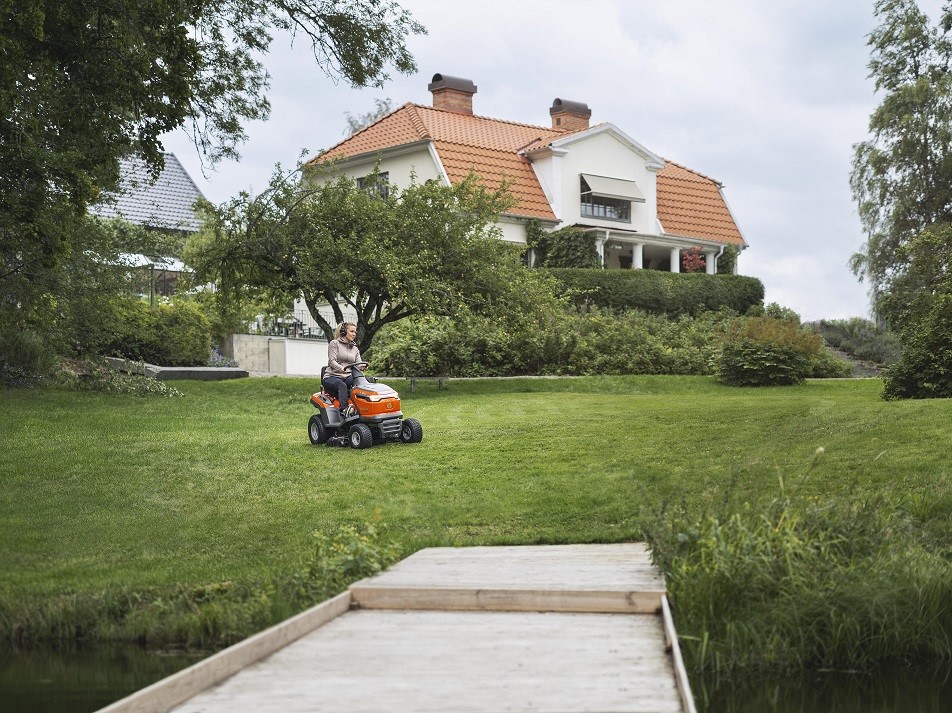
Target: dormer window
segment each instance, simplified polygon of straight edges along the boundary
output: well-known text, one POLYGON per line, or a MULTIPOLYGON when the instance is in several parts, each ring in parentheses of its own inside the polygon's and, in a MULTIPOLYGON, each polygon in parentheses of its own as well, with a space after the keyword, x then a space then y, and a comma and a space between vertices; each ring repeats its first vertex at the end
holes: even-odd
POLYGON ((366 192, 371 195, 375 195, 385 200, 389 197, 389 172, 382 172, 373 174, 357 179, 357 185, 359 189, 366 192))
POLYGON ((645 198, 634 181, 584 174, 580 174, 580 214, 587 217, 631 223, 631 202, 645 203, 645 198))

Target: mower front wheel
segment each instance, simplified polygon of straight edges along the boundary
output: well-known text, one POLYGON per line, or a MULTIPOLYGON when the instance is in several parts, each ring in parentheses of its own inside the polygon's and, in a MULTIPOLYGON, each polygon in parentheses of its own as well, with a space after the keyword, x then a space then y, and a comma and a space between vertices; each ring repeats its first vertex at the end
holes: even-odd
POLYGON ((400 440, 404 443, 418 443, 422 441, 423 435, 423 431, 422 426, 419 421, 413 418, 408 418, 403 421, 400 433, 400 440))
POLYGON ((313 445, 318 445, 326 442, 328 437, 328 433, 321 420, 319 415, 314 415, 310 417, 308 425, 308 433, 310 441, 313 445))
POLYGON ((351 427, 348 437, 351 447, 355 449, 363 449, 370 448, 373 443, 373 436, 369 427, 361 423, 357 423, 351 427))

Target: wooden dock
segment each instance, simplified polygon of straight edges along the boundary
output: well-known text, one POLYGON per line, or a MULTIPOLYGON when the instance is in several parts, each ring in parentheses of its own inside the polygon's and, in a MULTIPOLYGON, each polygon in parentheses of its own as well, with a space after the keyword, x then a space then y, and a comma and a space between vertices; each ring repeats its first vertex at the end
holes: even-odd
POLYGON ((215 713, 240 710, 293 712, 488 711, 696 713, 666 601, 663 579, 651 563, 645 546, 637 544, 510 547, 433 548, 420 551, 378 576, 352 585, 349 591, 103 709, 107 713, 138 711, 174 711, 178 713, 215 713))

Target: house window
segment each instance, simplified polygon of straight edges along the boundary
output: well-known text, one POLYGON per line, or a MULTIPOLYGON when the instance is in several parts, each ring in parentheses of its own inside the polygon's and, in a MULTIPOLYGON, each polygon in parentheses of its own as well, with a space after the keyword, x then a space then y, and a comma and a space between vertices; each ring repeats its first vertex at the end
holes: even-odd
POLYGON ((585 177, 580 177, 581 197, 581 215, 596 218, 631 223, 631 201, 594 194, 585 177))
POLYGON ((389 172, 381 172, 357 179, 357 185, 359 189, 386 200, 389 196, 389 172))

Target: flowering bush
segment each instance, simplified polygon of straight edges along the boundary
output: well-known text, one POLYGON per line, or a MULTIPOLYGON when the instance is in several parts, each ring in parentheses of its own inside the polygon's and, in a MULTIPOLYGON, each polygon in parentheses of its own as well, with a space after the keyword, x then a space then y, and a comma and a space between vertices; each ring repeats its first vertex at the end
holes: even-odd
POLYGON ((237 363, 233 358, 224 356, 216 347, 213 347, 210 355, 206 363, 206 366, 219 368, 232 367, 238 367, 237 363))
POLYGON ((700 272, 706 269, 706 259, 699 247, 692 247, 681 252, 681 263, 682 271, 686 273, 691 273, 700 272))

